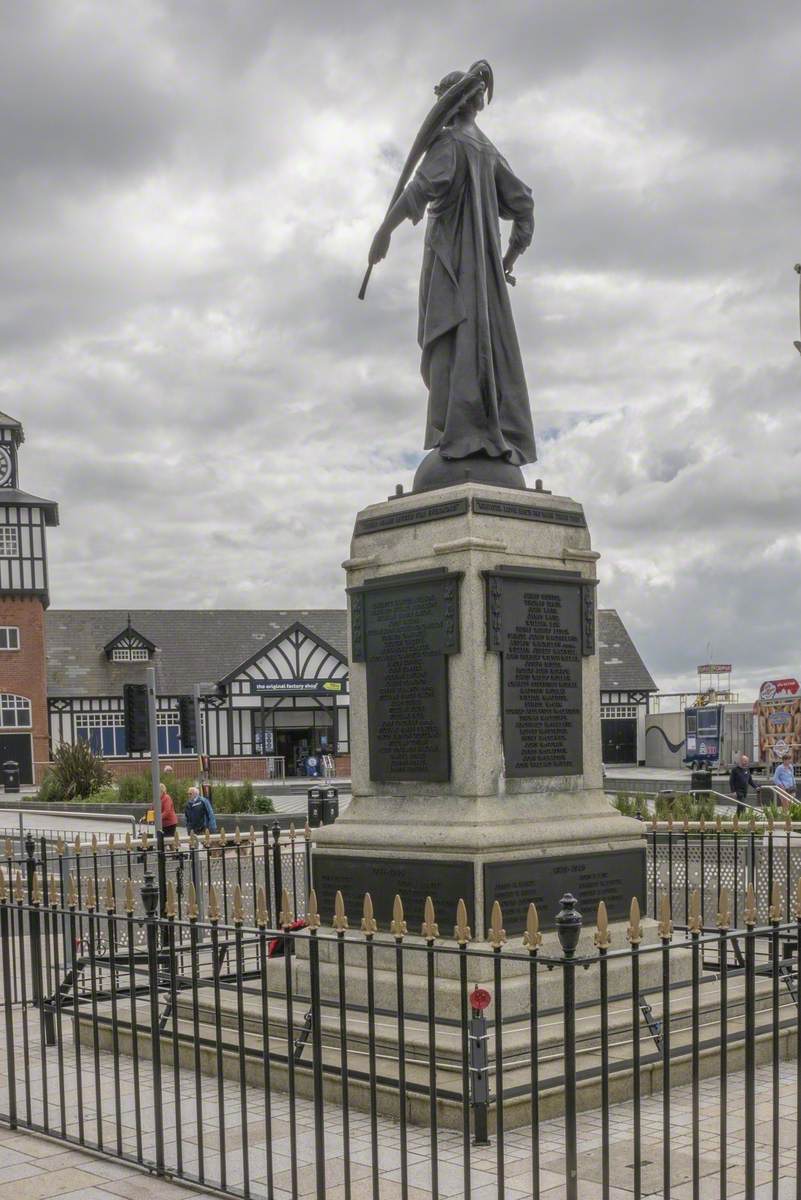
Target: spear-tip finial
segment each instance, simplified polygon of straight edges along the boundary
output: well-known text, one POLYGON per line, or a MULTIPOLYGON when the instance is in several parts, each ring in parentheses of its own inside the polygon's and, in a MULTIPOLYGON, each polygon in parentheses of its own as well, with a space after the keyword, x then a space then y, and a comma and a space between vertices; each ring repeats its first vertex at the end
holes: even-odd
POLYGON ((338 933, 344 933, 348 928, 348 919, 345 912, 344 899, 341 891, 337 890, 335 897, 334 914, 332 921, 332 928, 338 933))
POLYGON ((596 924, 596 930, 594 936, 594 943, 597 949, 602 950, 608 950, 611 942, 607 908, 605 903, 602 899, 598 905, 596 924))
POLYGON ((377 923, 374 917, 374 909, 372 900, 369 893, 364 893, 363 914, 361 924, 362 931, 370 938, 377 932, 377 923))
POLYGON ((630 905, 629 924, 627 930, 627 938, 631 945, 638 945, 642 939, 641 916, 639 903, 636 897, 633 897, 630 905))
POLYGON ((542 943, 542 935, 540 931, 540 923, 537 909, 535 904, 530 902, 527 913, 526 929, 523 936, 523 945, 531 952, 535 952, 542 943))
POLYGON ((431 897, 427 895, 424 907, 424 918, 422 923, 421 932, 423 937, 430 942, 432 942, 439 937, 439 931, 436 919, 433 901, 431 897))
POLYGON ((321 921, 318 909, 318 903, 315 889, 311 888, 309 894, 307 912, 307 927, 313 931, 320 927, 321 921))
POLYGON ((400 896, 396 894, 393 904, 393 910, 392 919, 390 925, 390 932, 398 940, 402 939, 408 931, 407 924, 404 915, 403 905, 400 896))
POLYGON ((454 929, 454 937, 458 944, 463 946, 470 942, 471 938, 471 931, 468 922, 468 917, 466 905, 463 898, 459 898, 457 905, 456 922, 454 929))
POLYGON ((503 926, 502 910, 499 901, 495 900, 491 909, 490 928, 488 940, 493 949, 500 950, 502 946, 507 940, 506 932, 503 926))

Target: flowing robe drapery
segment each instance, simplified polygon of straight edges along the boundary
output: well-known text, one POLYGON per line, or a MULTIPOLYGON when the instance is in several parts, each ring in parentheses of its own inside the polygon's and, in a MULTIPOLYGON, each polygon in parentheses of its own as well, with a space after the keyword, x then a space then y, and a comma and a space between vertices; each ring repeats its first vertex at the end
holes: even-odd
POLYGON ((445 128, 426 154, 405 193, 408 211, 416 224, 429 208, 421 277, 418 340, 422 350, 421 371, 429 392, 425 449, 437 448, 443 457, 458 459, 481 453, 520 465, 537 460, 529 399, 502 261, 499 218, 513 220, 510 245, 519 252, 529 245, 533 232, 533 202, 529 188, 514 175, 503 157, 479 129, 445 128))

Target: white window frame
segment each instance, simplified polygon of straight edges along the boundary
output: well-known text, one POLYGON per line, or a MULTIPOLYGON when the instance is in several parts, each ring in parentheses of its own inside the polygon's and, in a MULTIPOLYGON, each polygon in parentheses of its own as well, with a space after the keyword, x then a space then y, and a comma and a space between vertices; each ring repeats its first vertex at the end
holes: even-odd
POLYGON ((19 531, 16 526, 4 525, 0 525, 0 558, 15 558, 19 556, 19 531))
POLYGON ((78 730, 87 730, 86 742, 91 743, 91 731, 99 728, 102 746, 102 730, 110 728, 119 729, 124 727, 124 712, 109 710, 102 711, 81 712, 74 714, 76 740, 81 740, 78 730))
POLYGON ((617 705, 605 705, 601 707, 601 719, 637 719, 639 712, 639 706, 635 704, 621 704, 617 705))
POLYGON ((150 655, 148 650, 144 647, 138 647, 123 646, 112 649, 112 662, 119 662, 144 661, 149 661, 150 655))
POLYGON ((0 652, 5 651, 16 651, 21 648, 21 644, 19 627, 11 626, 0 626, 0 652))
POLYGON ((32 705, 29 698, 11 693, 0 693, 0 729, 32 729, 32 705), (6 723, 3 713, 11 711, 14 715, 14 723, 6 723), (27 712, 27 721, 23 722, 20 718, 21 714, 27 712))

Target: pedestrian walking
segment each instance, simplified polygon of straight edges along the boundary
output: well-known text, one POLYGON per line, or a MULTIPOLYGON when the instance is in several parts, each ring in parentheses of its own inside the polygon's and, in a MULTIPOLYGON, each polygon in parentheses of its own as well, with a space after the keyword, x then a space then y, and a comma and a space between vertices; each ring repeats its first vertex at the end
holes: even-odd
POLYGON ((730 793, 736 798, 738 811, 743 811, 746 806, 745 802, 750 787, 756 791, 757 786, 753 780, 749 757, 745 754, 741 754, 736 764, 732 767, 729 780, 730 793))
POLYGON ((796 791, 796 784, 792 759, 792 754, 788 752, 783 754, 780 762, 776 767, 773 776, 773 785, 785 792, 795 799, 796 791))
POLYGON ((187 801, 184 812, 184 817, 187 830, 196 834, 200 834, 207 830, 211 833, 217 833, 217 826, 216 817, 210 800, 200 792, 197 787, 193 786, 188 790, 187 801))
POLYGON ((169 793, 165 784, 161 782, 160 787, 162 830, 164 838, 173 837, 176 831, 178 824, 178 820, 173 800, 169 793))

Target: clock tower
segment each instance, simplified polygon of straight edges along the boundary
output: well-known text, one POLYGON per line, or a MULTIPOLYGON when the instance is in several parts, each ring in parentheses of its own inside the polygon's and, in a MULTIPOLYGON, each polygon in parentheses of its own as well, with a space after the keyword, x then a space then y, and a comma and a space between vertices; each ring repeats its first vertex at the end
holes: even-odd
POLYGON ((22 783, 39 782, 46 770, 49 757, 49 740, 44 613, 49 603, 46 546, 46 528, 58 524, 58 508, 55 502, 25 493, 19 488, 18 453, 24 438, 22 426, 18 420, 0 411, 0 765, 10 759, 19 763, 22 783))

